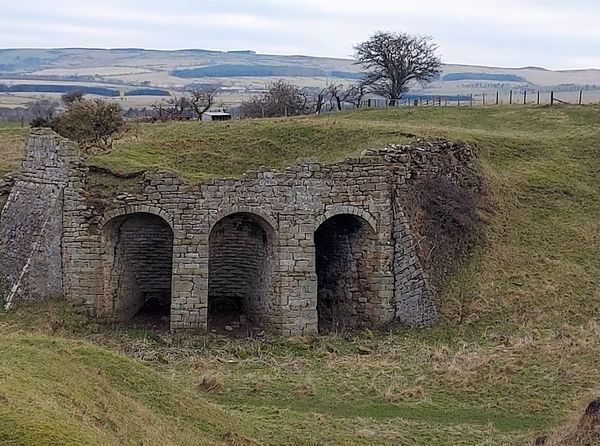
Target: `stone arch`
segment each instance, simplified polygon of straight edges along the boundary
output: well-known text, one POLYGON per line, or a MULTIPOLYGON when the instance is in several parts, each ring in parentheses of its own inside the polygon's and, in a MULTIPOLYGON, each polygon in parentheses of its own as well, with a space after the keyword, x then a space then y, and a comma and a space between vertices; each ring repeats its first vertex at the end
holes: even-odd
POLYGON ((277 262, 277 240, 275 228, 271 222, 256 213, 244 211, 242 207, 240 212, 229 212, 212 224, 209 237, 208 300, 208 329, 219 331, 224 330, 248 331, 253 327, 265 327, 269 325, 269 319, 272 308, 274 291, 276 287, 275 274, 277 262))
POLYGON ((335 213, 321 223, 314 232, 315 250, 315 264, 317 276, 317 311, 319 332, 329 332, 338 330, 371 327, 378 323, 378 306, 376 288, 378 238, 374 224, 356 213, 335 213))
POLYGON ((118 322, 127 322, 139 326, 155 328, 165 328, 169 325, 171 308, 174 234, 171 224, 162 210, 148 206, 131 206, 106 214, 100 226, 102 235, 103 255, 103 295, 100 312, 105 314, 108 319, 118 322))
POLYGON ((369 224, 373 231, 376 233, 378 232, 377 227, 377 220, 368 212, 360 208, 354 206, 342 205, 334 205, 336 206, 331 206, 326 209, 325 213, 315 219, 315 229, 322 225, 321 224, 335 215, 346 214, 354 215, 362 218, 365 222, 369 224))
POLYGON ((148 205, 127 205, 125 206, 111 210, 105 213, 99 223, 99 228, 103 229, 106 224, 117 217, 138 213, 143 213, 152 214, 161 217, 173 230, 173 220, 171 215, 158 206, 148 205))
POLYGON ((278 227, 278 221, 270 214, 259 208, 248 206, 238 205, 235 205, 222 209, 216 214, 210 218, 209 227, 209 234, 216 224, 223 219, 233 214, 241 214, 245 213, 255 215, 263 220, 270 225, 271 229, 276 231, 278 227))

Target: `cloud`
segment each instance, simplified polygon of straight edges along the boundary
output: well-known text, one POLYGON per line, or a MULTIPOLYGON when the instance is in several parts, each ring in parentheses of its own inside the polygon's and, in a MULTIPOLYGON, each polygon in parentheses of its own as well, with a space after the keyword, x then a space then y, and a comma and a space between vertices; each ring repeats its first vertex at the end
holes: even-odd
POLYGON ((209 27, 237 28, 256 29, 263 29, 271 27, 274 23, 272 20, 262 17, 247 14, 229 13, 193 13, 183 14, 167 12, 149 11, 143 11, 118 7, 109 9, 90 7, 79 7, 69 8, 67 15, 71 17, 79 17, 99 19, 110 21, 114 23, 127 22, 134 22, 152 25, 184 26, 196 26, 200 28, 209 27))
POLYGON ((142 36, 147 33, 138 30, 118 29, 105 27, 78 25, 59 23, 48 23, 37 20, 26 21, 24 20, 9 20, 0 18, 0 25, 4 31, 11 30, 22 32, 26 31, 29 32, 33 31, 36 34, 40 34, 40 32, 51 32, 74 35, 84 35, 88 36, 117 38, 121 37, 125 38, 133 36, 142 36))
POLYGON ((385 0, 369 3, 361 0, 231 0, 222 3, 197 0, 179 0, 175 2, 160 0, 104 0, 99 5, 72 0, 53 0, 52 8, 42 9, 36 0, 21 0, 4 5, 0 27, 11 30, 23 37, 3 41, 19 47, 19 42, 36 42, 44 35, 48 46, 135 46, 159 48, 253 49, 264 53, 305 54, 338 57, 351 57, 353 44, 365 39, 377 29, 433 35, 444 58, 449 62, 475 63, 493 65, 541 65, 557 68, 584 66, 596 61, 600 50, 600 27, 595 25, 600 17, 600 2, 585 0, 422 0, 415 2, 385 0))

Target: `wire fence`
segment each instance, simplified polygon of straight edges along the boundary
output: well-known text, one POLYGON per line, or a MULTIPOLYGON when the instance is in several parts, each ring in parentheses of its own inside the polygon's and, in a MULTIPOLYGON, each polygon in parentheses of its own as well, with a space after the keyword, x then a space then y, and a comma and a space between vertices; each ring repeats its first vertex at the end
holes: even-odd
POLYGON ((490 91, 464 94, 464 93, 448 95, 440 94, 420 94, 406 95, 399 99, 393 100, 381 98, 374 98, 363 100, 359 106, 364 107, 382 108, 389 107, 439 106, 475 107, 480 106, 505 105, 579 105, 600 103, 600 90, 551 91, 537 90, 508 90, 504 91, 490 91))

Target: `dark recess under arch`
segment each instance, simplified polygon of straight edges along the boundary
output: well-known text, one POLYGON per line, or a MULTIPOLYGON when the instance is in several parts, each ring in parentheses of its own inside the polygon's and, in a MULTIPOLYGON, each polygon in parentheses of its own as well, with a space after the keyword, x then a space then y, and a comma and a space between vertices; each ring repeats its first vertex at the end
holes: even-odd
POLYGON ((266 220, 252 213, 238 212, 224 217, 215 224, 209 236, 209 286, 208 309, 208 326, 210 330, 220 331, 225 330, 247 332, 253 327, 263 326, 268 313, 273 285, 272 278, 274 255, 274 230, 266 220))
POLYGON ((361 217, 350 214, 338 214, 324 221, 315 232, 316 268, 318 282, 317 291, 318 332, 325 333, 340 330, 367 327, 372 326, 376 310, 372 303, 374 295, 372 283, 375 267, 376 234, 367 221, 361 217))
POLYGON ((170 315, 173 253, 173 231, 167 222, 159 216, 149 213, 139 212, 113 218, 102 228, 106 250, 106 263, 105 292, 112 308, 113 319, 140 327, 159 328, 168 328, 170 315))

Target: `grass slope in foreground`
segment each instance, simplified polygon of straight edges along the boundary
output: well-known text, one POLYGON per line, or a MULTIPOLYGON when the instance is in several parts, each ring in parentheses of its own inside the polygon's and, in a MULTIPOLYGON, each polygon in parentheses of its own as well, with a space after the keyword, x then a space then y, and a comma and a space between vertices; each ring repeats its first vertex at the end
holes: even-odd
MULTIPOLYGON (((443 321, 435 328, 423 330, 396 329, 380 334, 365 333, 290 340, 236 340, 214 337, 183 338, 143 333, 112 333, 93 327, 83 332, 61 328, 53 336, 84 340, 143 361, 157 373, 201 400, 205 398, 237 413, 260 441, 266 444, 523 445, 568 420, 600 391, 597 380, 600 363, 599 286, 600 270, 600 106, 583 107, 540 107, 440 108, 365 110, 315 117, 204 124, 183 123, 140 126, 139 138, 120 142, 111 153, 93 157, 93 164, 124 174, 150 167, 176 169, 189 180, 238 174, 262 164, 283 167, 304 156, 329 161, 360 153, 363 148, 403 142, 405 132, 477 142, 495 210, 487 217, 487 247, 459 270, 447 286, 441 306, 443 321), (371 348, 370 355, 359 355, 359 345, 371 348)), ((8 330, 30 331, 21 313, 2 317, 8 330)), ((3 364, 11 362, 2 349, 3 364)))
POLYGON ((225 444, 224 438, 232 437, 244 429, 232 417, 151 368, 134 360, 83 341, 29 334, 9 334, 0 328, 0 444, 13 446, 24 445, 71 445, 75 446, 86 445, 216 445, 225 444))

